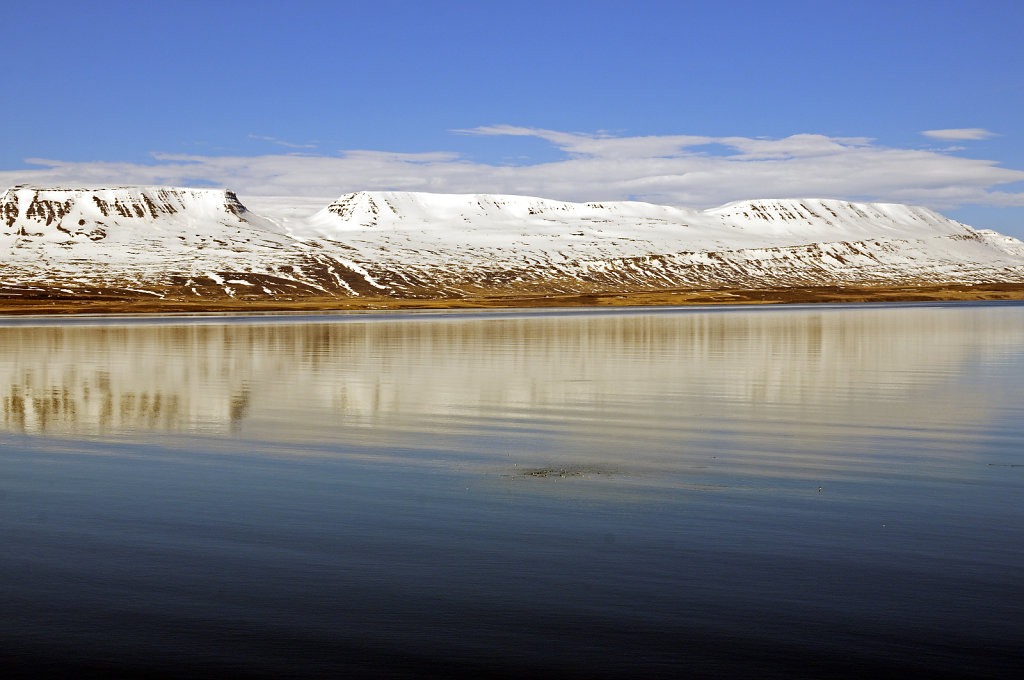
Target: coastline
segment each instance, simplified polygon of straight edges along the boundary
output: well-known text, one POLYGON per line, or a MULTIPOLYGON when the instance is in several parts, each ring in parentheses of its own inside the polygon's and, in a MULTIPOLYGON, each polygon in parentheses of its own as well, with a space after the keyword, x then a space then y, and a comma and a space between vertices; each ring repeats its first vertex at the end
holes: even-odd
POLYGON ((886 286, 815 286, 755 289, 749 288, 677 289, 554 295, 488 296, 451 298, 339 297, 298 296, 273 298, 251 297, 156 298, 149 296, 131 296, 119 291, 85 295, 41 291, 30 295, 0 290, 0 315, 150 314, 220 312, 306 312, 355 310, 476 309, 503 308, 715 305, 845 303, 996 300, 1024 300, 1024 282, 1019 283, 943 284, 886 286))

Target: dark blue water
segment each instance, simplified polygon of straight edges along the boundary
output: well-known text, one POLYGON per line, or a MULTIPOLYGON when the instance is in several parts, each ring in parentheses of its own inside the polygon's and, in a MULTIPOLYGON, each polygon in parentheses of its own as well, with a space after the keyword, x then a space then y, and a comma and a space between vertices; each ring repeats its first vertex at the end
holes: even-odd
POLYGON ((920 677, 1004 677, 1019 666, 1024 635, 1024 452, 1024 305, 998 304, 772 309, 639 313, 174 320, 157 322, 0 325, 0 665, 15 676, 142 677, 861 677, 869 674, 920 677))

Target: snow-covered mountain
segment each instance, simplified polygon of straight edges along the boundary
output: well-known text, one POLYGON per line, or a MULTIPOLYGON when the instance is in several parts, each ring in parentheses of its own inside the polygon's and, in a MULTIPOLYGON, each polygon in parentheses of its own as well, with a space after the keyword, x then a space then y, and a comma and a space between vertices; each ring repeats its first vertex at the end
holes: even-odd
POLYGON ((373 192, 348 193, 318 210, 306 200, 255 199, 249 211, 231 191, 160 187, 97 189, 36 188, 20 186, 0 194, 0 286, 8 291, 57 288, 74 291, 129 289, 156 295, 287 296, 316 294, 422 296, 617 291, 699 287, 1024 281, 1024 242, 986 230, 976 230, 924 208, 815 199, 747 200, 704 211, 634 202, 573 203, 519 196, 373 192))
POLYGON ((356 294, 372 291, 363 274, 346 269, 344 261, 315 243, 306 243, 287 234, 278 222, 249 212, 231 191, 166 187, 126 187, 107 189, 77 189, 14 187, 0 195, 0 253, 0 284, 5 290, 57 288, 75 292, 96 289, 119 289, 161 296, 169 294, 204 295, 292 295, 338 293, 356 294))

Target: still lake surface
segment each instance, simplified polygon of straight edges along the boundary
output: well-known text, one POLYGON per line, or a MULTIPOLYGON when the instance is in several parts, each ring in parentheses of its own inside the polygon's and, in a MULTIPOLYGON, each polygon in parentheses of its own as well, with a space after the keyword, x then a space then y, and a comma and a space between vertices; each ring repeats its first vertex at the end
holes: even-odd
POLYGON ((922 677, 1002 677, 1020 666, 1024 629, 1024 305, 1018 303, 478 312, 308 316, 0 320, 0 666, 23 676, 73 670, 80 676, 473 677, 830 677, 888 673, 922 677))

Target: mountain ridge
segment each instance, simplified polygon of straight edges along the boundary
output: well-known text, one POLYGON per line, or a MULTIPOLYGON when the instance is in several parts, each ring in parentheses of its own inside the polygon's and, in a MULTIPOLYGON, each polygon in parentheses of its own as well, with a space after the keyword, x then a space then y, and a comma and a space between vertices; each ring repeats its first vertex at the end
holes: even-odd
POLYGON ((388 296, 402 298, 445 298, 478 295, 557 294, 688 288, 1001 282, 1024 282, 1024 242, 989 230, 977 230, 925 208, 888 203, 863 203, 829 199, 751 199, 703 210, 629 201, 577 203, 517 195, 366 191, 345 194, 309 214, 281 199, 264 201, 258 213, 246 207, 234 192, 225 189, 149 186, 139 187, 71 188, 19 185, 0 193, 0 286, 9 296, 49 290, 125 289, 160 297, 388 296))

